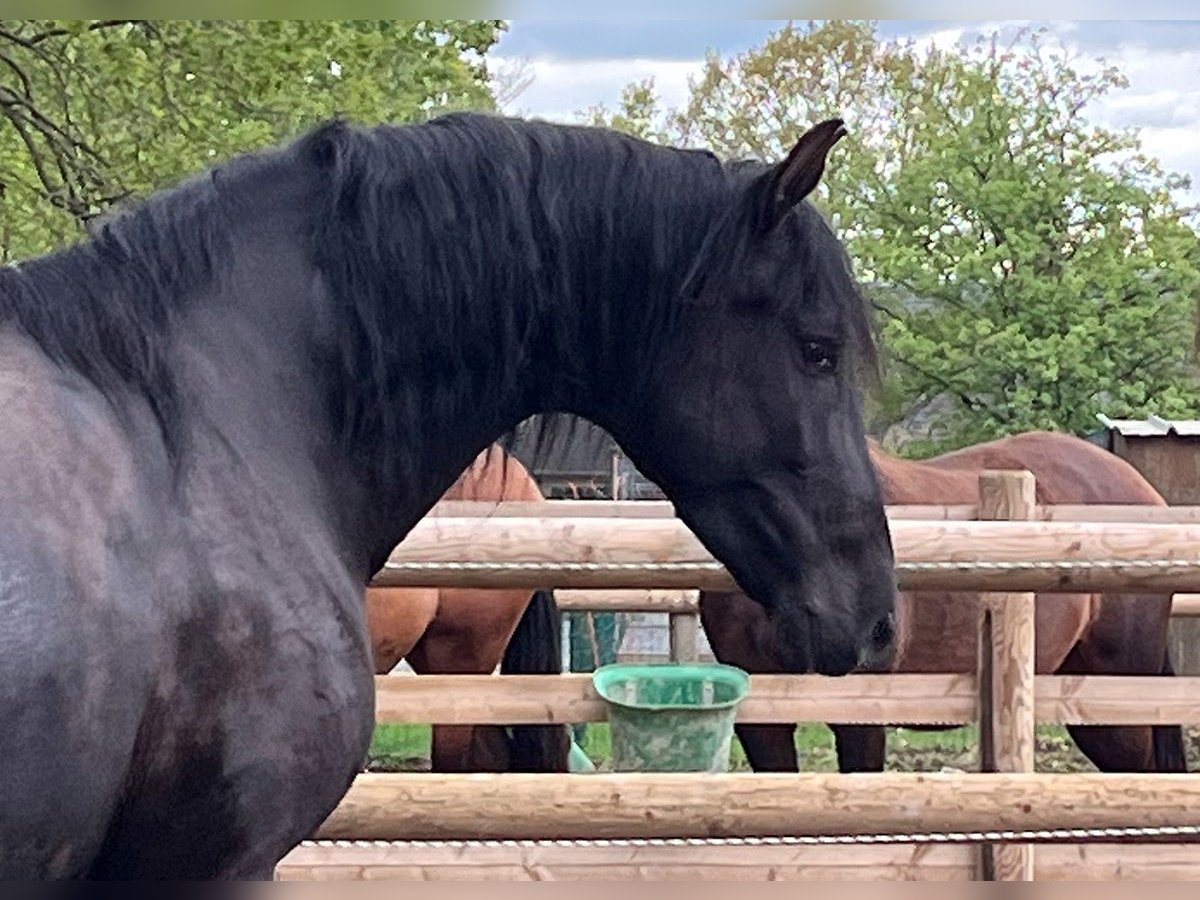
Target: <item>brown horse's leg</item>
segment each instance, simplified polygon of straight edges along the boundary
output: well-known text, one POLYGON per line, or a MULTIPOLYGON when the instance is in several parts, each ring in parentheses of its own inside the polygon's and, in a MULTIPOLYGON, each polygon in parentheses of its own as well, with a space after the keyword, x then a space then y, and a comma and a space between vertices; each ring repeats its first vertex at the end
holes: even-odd
MULTIPOLYGON (((1166 638, 1171 596, 1122 595, 1102 597, 1100 612, 1093 627, 1072 651, 1059 671, 1063 674, 1173 675, 1166 652, 1166 638)), ((1150 727, 1068 726, 1069 732, 1080 749, 1102 772, 1182 772, 1188 770, 1181 726, 1162 725, 1150 727)), ((1192 842, 1196 839, 1168 836, 1152 838, 1136 837, 1111 839, 1116 843, 1163 843, 1192 842)))
MULTIPOLYGON (((1058 670, 1059 674, 1158 675, 1170 672, 1166 648, 1171 599, 1169 595, 1110 595, 1099 598, 1100 607, 1092 624, 1058 670)), ((1068 730, 1080 749, 1101 771, 1117 772, 1186 771, 1182 733, 1178 726, 1069 726, 1068 730)))
POLYGON ((856 772, 879 772, 884 770, 886 755, 886 730, 885 726, 869 725, 830 725, 834 734, 837 753, 839 772, 845 773, 856 772))
MULTIPOLYGON (((530 592, 445 589, 441 591, 437 615, 407 658, 413 669, 420 674, 489 674, 495 670, 530 598, 530 592)), ((432 728, 431 768, 436 772, 508 771, 507 735, 500 725, 462 726, 438 725, 432 728)))
MULTIPOLYGON (((701 592, 700 611, 703 628, 716 657, 720 662, 739 667, 751 673, 765 674, 785 672, 773 653, 773 629, 764 609, 741 594, 701 592)), ((770 725, 737 725, 735 731, 754 771, 799 771, 794 724, 774 724, 770 725)))

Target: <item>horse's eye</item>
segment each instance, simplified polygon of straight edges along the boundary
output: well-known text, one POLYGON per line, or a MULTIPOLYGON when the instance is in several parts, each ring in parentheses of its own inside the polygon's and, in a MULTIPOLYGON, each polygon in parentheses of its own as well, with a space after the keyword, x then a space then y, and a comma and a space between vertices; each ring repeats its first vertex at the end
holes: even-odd
POLYGON ((838 349, 833 343, 823 340, 805 339, 801 344, 801 353, 805 365, 818 374, 832 374, 837 371, 838 359, 838 349))

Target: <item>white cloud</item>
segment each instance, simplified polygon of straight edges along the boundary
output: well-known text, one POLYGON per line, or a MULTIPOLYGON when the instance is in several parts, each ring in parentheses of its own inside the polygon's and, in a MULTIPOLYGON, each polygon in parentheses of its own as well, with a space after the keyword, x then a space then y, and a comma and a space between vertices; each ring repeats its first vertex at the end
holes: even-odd
POLYGON ((699 74, 704 60, 698 58, 693 61, 643 59, 616 59, 584 62, 550 57, 538 57, 527 62, 527 73, 535 78, 528 88, 510 103, 506 112, 563 121, 575 121, 578 113, 601 103, 614 107, 619 101, 622 89, 630 83, 652 77, 655 81, 656 92, 667 107, 680 106, 688 97, 688 78, 699 74))
POLYGON ((1129 86, 1098 101, 1089 112, 1090 118, 1099 125, 1117 129, 1138 128, 1144 152, 1157 158, 1167 170, 1189 175, 1193 181, 1193 189, 1180 198, 1192 203, 1200 202, 1200 77, 1200 51, 1157 50, 1150 47, 1130 44, 1105 54, 1106 60, 1119 68, 1128 78, 1129 86))

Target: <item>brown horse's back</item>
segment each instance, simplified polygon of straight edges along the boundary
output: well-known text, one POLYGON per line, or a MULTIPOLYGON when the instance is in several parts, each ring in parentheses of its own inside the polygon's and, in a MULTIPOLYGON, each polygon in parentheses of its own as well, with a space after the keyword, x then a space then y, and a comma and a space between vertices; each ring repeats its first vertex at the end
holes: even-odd
MULTIPOLYGON (((1090 443, 1072 436, 1045 432, 1031 432, 976 445, 922 461, 904 460, 884 454, 875 444, 871 449, 886 504, 966 504, 978 501, 978 477, 983 470, 1030 470, 1036 478, 1039 504, 1111 504, 1166 505, 1160 494, 1126 461, 1090 443)), ((922 672, 970 671, 974 668, 980 596, 972 593, 926 592, 901 596, 902 639, 896 665, 897 671, 922 672)), ((1056 594, 1039 597, 1037 613, 1037 671, 1055 672, 1101 615, 1104 599, 1092 594, 1056 594)))
MULTIPOLYGON (((433 625, 437 625, 418 655, 434 671, 454 670, 453 664, 472 672, 484 665, 489 672, 496 666, 530 596, 530 591, 495 591, 445 588, 441 589, 369 587, 366 596, 368 627, 371 634, 376 674, 385 674, 414 650, 433 625), (484 646, 480 646, 480 635, 484 636, 484 646)), ((504 452, 497 444, 484 449, 440 499, 478 501, 543 500, 535 480, 518 460, 504 452)))
POLYGON ((874 442, 870 451, 888 504, 949 504, 972 503, 978 499, 978 475, 985 469, 1028 469, 1037 479, 1038 503, 1166 505, 1164 499, 1133 466, 1111 453, 1074 436, 1045 432, 1029 432, 969 447, 925 460, 906 460, 884 454, 874 442))
POLYGON ((499 445, 493 444, 480 453, 472 464, 443 495, 442 500, 487 501, 540 501, 544 499, 536 481, 521 462, 517 458, 506 453, 499 445))

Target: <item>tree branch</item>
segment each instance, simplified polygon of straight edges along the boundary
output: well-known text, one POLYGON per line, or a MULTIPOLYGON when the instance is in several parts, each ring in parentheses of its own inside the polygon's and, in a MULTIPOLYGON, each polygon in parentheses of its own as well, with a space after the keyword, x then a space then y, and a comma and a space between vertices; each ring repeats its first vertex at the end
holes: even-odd
POLYGON ((968 395, 944 378, 925 369, 904 356, 898 355, 894 357, 899 363, 908 367, 918 374, 927 379, 935 385, 958 399, 970 410, 974 412, 987 408, 987 404, 982 401, 968 395))
POLYGON ((2 62, 16 74, 21 83, 23 92, 25 96, 30 98, 34 95, 31 81, 28 75, 20 65, 12 57, 5 53, 0 52, 0 62, 2 62))
MULTIPOLYGON (((128 25, 141 25, 153 29, 152 23, 147 20, 128 20, 114 19, 112 20, 99 20, 90 24, 86 30, 92 32, 128 25)), ((66 36, 72 34, 69 30, 60 28, 43 31, 25 40, 28 47, 34 47, 53 37, 66 36)))

